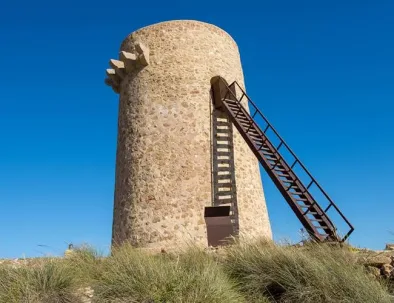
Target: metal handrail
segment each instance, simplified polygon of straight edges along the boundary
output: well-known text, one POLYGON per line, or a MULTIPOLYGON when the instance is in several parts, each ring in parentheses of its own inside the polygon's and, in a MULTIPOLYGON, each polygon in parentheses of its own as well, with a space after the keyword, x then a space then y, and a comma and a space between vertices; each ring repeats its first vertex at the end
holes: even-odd
MULTIPOLYGON (((261 117, 267 123, 267 127, 264 131, 264 134, 270 127, 274 133, 280 141, 280 146, 284 145, 293 157, 294 157, 295 161, 292 166, 293 167, 298 163, 304 171, 311 179, 307 189, 307 191, 314 182, 320 191, 325 197, 329 203, 328 207, 322 212, 326 213, 331 207, 333 207, 350 228, 349 232, 342 238, 341 242, 344 242, 350 235, 354 230, 353 226, 344 215, 335 203, 308 170, 276 130, 255 104, 249 97, 241 86, 235 81, 228 85, 226 81, 220 76, 220 80, 227 89, 225 96, 221 99, 225 100, 228 94, 230 93, 234 99, 232 101, 240 102, 233 91, 229 88, 235 85, 239 88, 242 93, 242 96, 247 98, 248 102, 252 105, 255 111, 254 116, 257 112, 261 117)), ((251 125, 257 125, 253 118, 251 125)))

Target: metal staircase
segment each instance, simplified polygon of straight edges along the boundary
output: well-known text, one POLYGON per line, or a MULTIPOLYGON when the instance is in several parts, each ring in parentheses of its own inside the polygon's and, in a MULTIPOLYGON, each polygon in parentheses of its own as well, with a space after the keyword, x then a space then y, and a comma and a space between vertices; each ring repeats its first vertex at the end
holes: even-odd
POLYGON ((229 85, 222 77, 217 77, 212 84, 212 90, 215 108, 222 110, 226 113, 257 158, 267 173, 281 193, 306 230, 316 241, 345 241, 355 229, 319 184, 285 142, 236 81, 229 85), (326 213, 331 210, 345 225, 348 231, 341 237, 337 232, 337 228, 326 213), (321 207, 323 198, 326 203, 325 208, 321 207), (320 205, 314 197, 319 196, 320 205))

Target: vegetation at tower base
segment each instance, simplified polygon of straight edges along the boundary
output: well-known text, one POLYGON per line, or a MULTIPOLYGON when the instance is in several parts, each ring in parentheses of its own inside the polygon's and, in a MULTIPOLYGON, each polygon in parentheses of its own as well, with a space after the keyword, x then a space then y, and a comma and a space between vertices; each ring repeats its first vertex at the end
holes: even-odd
POLYGON ((220 302, 243 302, 242 297, 236 290, 235 284, 230 281, 218 262, 201 250, 193 249, 178 255, 165 254, 155 255, 133 249, 127 245, 117 250, 112 257, 103 262, 101 278, 97 282, 95 290, 100 302, 116 302, 117 298, 124 302, 205 302, 209 303, 220 302))
POLYGON ((264 241, 252 243, 242 244, 229 248, 226 256, 225 267, 230 276, 238 281, 240 290, 248 296, 252 302, 258 302, 263 296, 273 302, 392 302, 386 287, 371 277, 367 275, 363 265, 358 263, 355 254, 351 253, 347 247, 343 247, 312 243, 300 247, 292 246, 280 246, 264 241))
POLYGON ((394 302, 389 293, 389 279, 376 278, 366 270, 364 265, 359 263, 358 252, 353 252, 347 247, 332 246, 312 243, 301 246, 279 245, 264 241, 256 241, 247 243, 237 243, 231 246, 207 251, 192 247, 182 252, 154 254, 125 245, 114 250, 111 256, 104 257, 88 247, 78 248, 66 258, 43 258, 26 260, 26 264, 12 265, 3 262, 0 266, 0 303, 106 303, 131 302, 151 303, 162 302, 211 303, 233 302, 237 303, 286 302, 350 302, 372 303, 381 302, 394 302))
POLYGON ((1 266, 0 271, 0 303, 7 303, 78 303, 82 302, 78 296, 78 286, 79 282, 73 272, 73 268, 61 261, 56 261, 48 259, 41 259, 33 267, 22 266, 19 268, 11 268, 7 266, 1 266))

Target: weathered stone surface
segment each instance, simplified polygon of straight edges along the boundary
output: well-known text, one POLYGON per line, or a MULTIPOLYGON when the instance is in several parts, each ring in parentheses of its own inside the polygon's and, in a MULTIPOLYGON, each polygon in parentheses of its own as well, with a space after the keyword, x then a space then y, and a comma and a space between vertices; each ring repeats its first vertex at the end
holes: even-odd
POLYGON ((381 275, 382 275, 388 278, 389 277, 390 277, 393 271, 393 266, 389 264, 385 264, 381 267, 380 272, 381 270, 381 275))
POLYGON ((115 69, 106 69, 106 71, 107 77, 111 79, 112 83, 113 83, 117 86, 119 86, 121 80, 119 76, 118 74, 117 76, 115 69))
POLYGON ((125 66, 123 61, 112 59, 110 59, 109 64, 115 71, 116 73, 120 78, 121 79, 123 79, 125 75, 125 66))
POLYGON ((116 70, 119 69, 124 69, 124 65, 123 61, 112 59, 110 59, 109 64, 112 68, 116 70))
POLYGON ((386 249, 387 250, 394 251, 394 244, 393 243, 390 243, 386 244, 385 250, 386 249))
POLYGON ((135 45, 136 50, 139 54, 139 59, 140 63, 144 66, 147 66, 149 63, 149 48, 144 45, 143 43, 139 42, 138 41, 135 45))
POLYGON ((371 266, 380 267, 384 265, 385 264, 390 264, 391 262, 391 257, 384 254, 373 254, 375 255, 363 256, 361 258, 362 262, 367 265, 371 266))
POLYGON ((380 277, 381 273, 381 270, 379 268, 372 266, 367 266, 366 268, 368 273, 372 276, 376 278, 380 277))
POLYGON ((78 290, 78 296, 82 303, 91 303, 93 299, 94 294, 94 290, 90 287, 86 287, 78 290))
MULTIPOLYGON (((157 24, 138 30, 127 37, 122 44, 120 56, 127 70, 127 62, 123 59, 135 60, 133 55, 137 53, 141 41, 149 50, 149 65, 141 69, 128 70, 124 79, 120 84, 120 94, 113 235, 113 243, 118 244, 128 240, 136 246, 159 249, 163 247, 167 249, 189 243, 207 245, 206 228, 203 216, 205 206, 211 206, 211 125, 212 101, 210 97, 210 81, 214 76, 221 75, 229 82, 236 81, 244 86, 242 69, 237 45, 227 33, 213 25, 195 21, 171 21, 157 24)), ((262 187, 258 162, 239 133, 234 129, 234 146, 240 233, 248 237, 272 236, 262 187)))
POLYGON ((119 56, 120 60, 124 63, 126 72, 132 72, 136 69, 136 65, 138 57, 136 54, 128 52, 122 51, 120 51, 119 56))

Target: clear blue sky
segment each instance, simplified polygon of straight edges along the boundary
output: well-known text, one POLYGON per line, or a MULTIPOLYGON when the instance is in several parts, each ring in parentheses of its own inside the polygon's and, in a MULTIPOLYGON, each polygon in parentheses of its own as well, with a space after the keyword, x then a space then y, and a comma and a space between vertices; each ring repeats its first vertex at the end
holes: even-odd
MULTIPOLYGON (((0 143, 0 257, 15 257, 62 253, 67 242, 87 242, 105 251, 110 243, 112 218, 118 98, 103 82, 109 59, 117 56, 119 45, 126 35, 142 26, 173 19, 195 19, 216 24, 230 33, 239 44, 248 92, 297 154, 357 228, 351 240, 354 245, 379 249, 394 238, 388 231, 394 231, 394 161, 394 118, 394 1, 384 1, 189 1, 50 1, 4 0, 0 9, 0 143)), ((262 175, 275 239, 295 238, 300 227, 296 218, 267 176, 262 175)))

